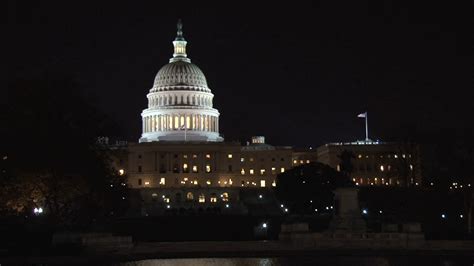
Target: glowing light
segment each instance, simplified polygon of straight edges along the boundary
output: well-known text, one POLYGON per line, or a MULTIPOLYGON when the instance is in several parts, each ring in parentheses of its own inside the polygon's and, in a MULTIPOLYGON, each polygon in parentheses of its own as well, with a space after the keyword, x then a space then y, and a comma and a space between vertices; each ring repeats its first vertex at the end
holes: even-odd
POLYGON ((167 205, 166 208, 169 209, 172 207, 169 205, 167 205))
POLYGON ((228 208, 231 206, 228 204, 226 204, 225 207, 228 208))
POLYGON ((124 175, 125 171, 124 169, 120 169, 119 172, 119 173, 120 176, 124 175))
POLYGON ((379 212, 381 215, 383 213, 381 209, 379 212))
POLYGON ((259 197, 259 199, 262 199, 263 197, 264 196, 260 194, 259 197))
POLYGON ((283 204, 279 205, 282 207, 280 208, 284 208, 284 205, 283 204))
POLYGON ((232 154, 228 154, 227 156, 230 160, 231 158, 232 160, 233 156, 232 154))
POLYGON ((362 213, 364 214, 368 214, 368 210, 367 209, 363 209, 362 213))
POLYGON ((315 212, 318 212, 318 209, 315 209, 315 212))
POLYGON ((267 224, 265 223, 263 223, 262 226, 263 228, 267 228, 267 224))
POLYGON ((211 181, 209 180, 207 180, 206 183, 207 185, 211 185, 211 181))
POLYGON ((460 214, 460 218, 463 218, 463 216, 464 215, 460 214))
POLYGON ((211 155, 210 154, 206 154, 206 158, 211 158, 211 155))
POLYGON ((281 167, 280 172, 283 173, 285 172, 285 168, 283 167, 281 167))
POLYGON ((444 219, 446 219, 446 215, 445 214, 441 214, 441 218, 444 219))
POLYGON ((151 183, 148 181, 147 181, 143 184, 148 185, 151 183))
POLYGON ((159 184, 161 185, 165 185, 165 178, 160 178, 160 180, 159 184))
POLYGON ((288 209, 286 208, 283 210, 286 212, 288 212, 288 209))

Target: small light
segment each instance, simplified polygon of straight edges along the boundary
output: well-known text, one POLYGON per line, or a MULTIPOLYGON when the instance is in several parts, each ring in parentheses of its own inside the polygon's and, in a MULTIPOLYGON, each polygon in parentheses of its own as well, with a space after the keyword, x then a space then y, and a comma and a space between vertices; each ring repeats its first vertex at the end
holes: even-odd
POLYGON ((363 209, 362 213, 363 211, 363 214, 367 214, 368 213, 367 209, 363 209))
POLYGON ((113 184, 111 184, 110 187, 113 187, 113 184))
POLYGON ((310 203, 314 202, 312 201, 314 200, 310 200, 310 203))
POLYGON ((267 224, 265 223, 263 223, 262 226, 263 228, 267 228, 267 224))
POLYGON ((124 169, 120 169, 119 171, 119 175, 122 175, 120 176, 124 175, 125 172, 124 169))
POLYGON ((170 209, 172 207, 169 205, 167 205, 167 209, 170 209))
POLYGON ((318 212, 318 209, 315 209, 315 212, 318 212))
POLYGON ((333 206, 330 206, 330 209, 333 209, 333 206))
POLYGON ((434 183, 432 182, 429 184, 432 186, 434 186, 434 183))
POLYGON ((284 206, 283 204, 280 205, 282 209, 284 206))
POLYGON ((259 197, 261 199, 264 197, 260 194, 259 197))
POLYGON ((441 216, 442 219, 445 219, 447 217, 445 216, 447 215, 443 214, 441 216))
POLYGON ((460 214, 460 218, 463 218, 463 214, 460 214))
POLYGON ((381 215, 383 213, 381 209, 379 212, 381 215))
POLYGON ((38 209, 38 213, 43 213, 43 209, 41 207, 39 208, 38 209))
POLYGON ((38 208, 34 208, 34 212, 35 214, 38 213, 38 208))
POLYGON ((125 200, 125 197, 122 197, 122 200, 125 200))
POLYGON ((284 211, 287 212, 288 212, 288 209, 286 207, 284 211))
POLYGON ((228 208, 231 206, 228 204, 226 204, 225 207, 228 208))

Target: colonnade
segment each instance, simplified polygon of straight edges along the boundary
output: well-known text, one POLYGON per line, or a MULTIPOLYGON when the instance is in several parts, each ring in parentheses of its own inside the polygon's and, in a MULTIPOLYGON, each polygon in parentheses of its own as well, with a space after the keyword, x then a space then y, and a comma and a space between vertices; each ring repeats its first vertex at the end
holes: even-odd
POLYGON ((212 107, 212 97, 205 95, 182 95, 168 94, 170 95, 154 96, 154 95, 149 97, 149 107, 153 107, 179 105, 184 105, 205 106, 212 107))
POLYGON ((189 114, 183 115, 167 114, 165 115, 153 115, 147 116, 143 118, 143 132, 171 131, 174 130, 184 130, 185 127, 187 130, 200 131, 218 132, 219 125, 218 122, 218 117, 213 116, 209 115, 189 114))

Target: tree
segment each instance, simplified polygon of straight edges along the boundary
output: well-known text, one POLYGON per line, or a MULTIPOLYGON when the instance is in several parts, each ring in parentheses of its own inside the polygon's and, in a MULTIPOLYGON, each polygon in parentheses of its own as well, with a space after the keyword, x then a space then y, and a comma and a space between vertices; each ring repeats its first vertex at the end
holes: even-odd
POLYGON ((324 206, 332 205, 333 195, 332 191, 337 187, 350 186, 354 184, 346 177, 329 166, 318 162, 312 163, 298 166, 278 175, 277 178, 277 185, 275 189, 276 195, 279 200, 287 204, 293 213, 298 213, 302 214, 309 213, 314 213, 314 208, 320 208, 324 206))
POLYGON ((353 166, 352 159, 356 158, 355 157, 354 153, 352 151, 344 150, 343 150, 339 156, 338 154, 338 156, 340 160, 340 170, 343 175, 348 178, 350 177, 352 172, 353 172, 353 166))
POLYGON ((7 212, 30 213, 33 206, 41 206, 55 223, 73 223, 81 220, 88 220, 101 215, 106 211, 105 198, 110 194, 107 190, 110 186, 123 187, 124 180, 112 169, 107 149, 97 144, 96 138, 117 130, 113 123, 84 97, 71 79, 46 76, 40 79, 14 80, 7 85, 7 105, 2 106, 2 120, 6 126, 1 128, 0 134, 1 140, 0 152, 4 163, 0 183, 4 189, 0 196, 0 208, 7 212))

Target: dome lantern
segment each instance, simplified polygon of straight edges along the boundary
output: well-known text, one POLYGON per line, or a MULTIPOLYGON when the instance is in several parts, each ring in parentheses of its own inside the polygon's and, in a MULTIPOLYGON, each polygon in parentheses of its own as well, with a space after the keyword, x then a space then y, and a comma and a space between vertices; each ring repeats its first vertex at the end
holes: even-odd
POLYGON ((173 62, 180 61, 191 62, 191 61, 187 56, 186 51, 186 47, 187 43, 183 36, 182 25, 181 19, 179 19, 177 25, 177 35, 174 41, 173 40, 174 50, 173 58, 170 59, 170 63, 173 62))

